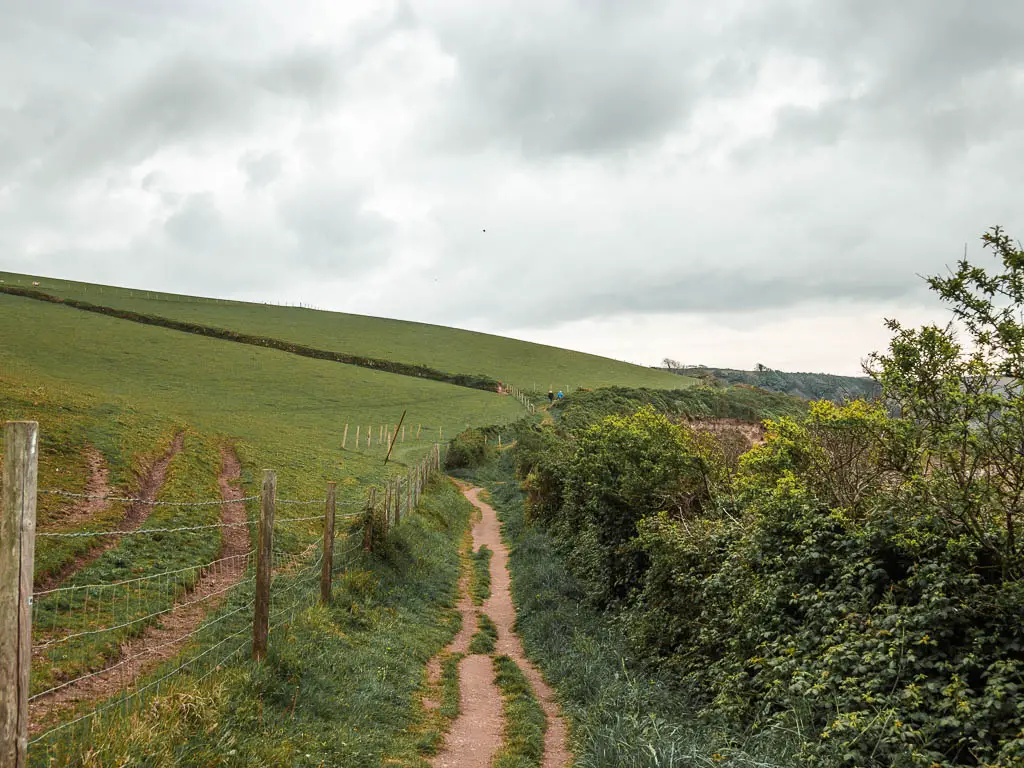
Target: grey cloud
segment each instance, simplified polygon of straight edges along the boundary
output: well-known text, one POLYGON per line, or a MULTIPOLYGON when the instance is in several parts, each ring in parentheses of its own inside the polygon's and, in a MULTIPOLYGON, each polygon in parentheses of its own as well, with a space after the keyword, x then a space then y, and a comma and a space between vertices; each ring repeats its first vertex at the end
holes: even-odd
POLYGON ((907 144, 938 165, 957 158, 978 144, 989 142, 1017 129, 1024 116, 1024 83, 1018 75, 1024 66, 1024 15, 1017 4, 996 0, 936 2, 922 0, 892 4, 881 0, 845 0, 830 5, 826 17, 825 7, 790 1, 766 7, 744 20, 742 34, 748 46, 770 41, 771 49, 796 54, 818 64, 833 95, 816 108, 788 108, 780 115, 775 135, 759 143, 757 155, 769 154, 776 144, 798 148, 833 145, 840 140, 868 142, 878 145, 907 144))
POLYGON ((279 152, 268 152, 263 154, 253 153, 248 153, 240 159, 239 166, 246 175, 248 186, 256 189, 264 187, 277 180, 282 174, 283 161, 279 152))
POLYGON ((527 13, 520 4, 487 4, 453 21, 443 16, 431 19, 428 26, 458 65, 457 76, 436 129, 451 145, 496 145, 532 156, 613 152, 657 138, 689 113, 699 96, 692 66, 708 50, 697 29, 675 24, 666 4, 648 2, 626 10, 607 3, 595 9, 581 3, 550 4, 527 13))
POLYGON ((215 250, 225 242, 225 229, 215 203, 209 194, 196 194, 188 197, 178 210, 169 216, 164 225, 164 229, 171 242, 181 247, 194 250, 215 250))
POLYGON ((314 270, 331 270, 335 273, 353 274, 383 267, 388 259, 382 244, 396 231, 394 223, 365 207, 365 190, 329 181, 314 181, 281 201, 278 208, 281 222, 297 241, 295 265, 314 270))

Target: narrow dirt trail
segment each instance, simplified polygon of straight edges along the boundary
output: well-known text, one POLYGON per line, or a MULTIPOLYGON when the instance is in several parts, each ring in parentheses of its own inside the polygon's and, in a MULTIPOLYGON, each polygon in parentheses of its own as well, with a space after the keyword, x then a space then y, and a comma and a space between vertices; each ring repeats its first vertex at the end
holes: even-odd
MULTIPOLYGON (((170 462, 183 449, 185 433, 180 431, 173 440, 167 452, 156 460, 145 476, 136 497, 137 501, 130 504, 116 530, 123 532, 135 531, 145 522, 152 510, 152 504, 164 483, 170 462)), ((101 543, 73 560, 58 572, 37 580, 34 586, 37 592, 52 590, 60 585, 69 577, 94 562, 104 553, 115 547, 120 540, 120 536, 106 536, 101 543)), ((82 522, 96 511, 105 508, 107 501, 100 499, 87 499, 78 511, 71 513, 82 522)), ((96 484, 98 494, 88 491, 89 495, 109 495, 111 490, 105 476, 98 477, 94 474, 90 480, 90 486, 96 484)))
MULTIPOLYGON (((460 713, 445 739, 445 745, 430 763, 435 768, 489 768, 500 746, 503 720, 501 696, 494 679, 490 655, 466 655, 459 663, 460 713)), ((447 654, 467 653, 472 637, 478 629, 477 610, 468 591, 468 574, 464 574, 459 583, 459 600, 456 607, 462 618, 462 627, 446 649, 447 654)), ((439 680, 441 669, 439 656, 428 663, 428 675, 432 684, 439 680)), ((471 530, 471 550, 483 523, 478 515, 471 530)), ((437 708, 441 703, 428 700, 423 703, 430 708, 437 708)))
MULTIPOLYGON (((221 547, 216 565, 202 572, 193 589, 187 592, 170 611, 148 626, 137 636, 122 644, 117 660, 102 670, 73 684, 32 702, 30 709, 30 733, 35 734, 56 715, 85 701, 94 701, 109 697, 127 687, 161 663, 179 653, 191 634, 199 627, 207 615, 221 604, 229 589, 241 580, 250 559, 251 549, 248 526, 236 525, 222 529, 221 547)), ((221 522, 227 524, 243 523, 248 519, 241 489, 237 484, 240 479, 240 463, 233 449, 221 447, 222 464, 218 482, 222 499, 233 502, 221 506, 221 522)))
MULTIPOLYGON (((493 552, 490 564, 491 596, 483 603, 482 612, 490 617, 499 631, 495 653, 507 655, 516 662, 533 688, 547 718, 542 766, 546 768, 562 768, 570 764, 566 725, 559 712, 554 693, 543 679, 539 671, 526 656, 519 638, 513 631, 515 613, 510 591, 511 579, 508 569, 508 552, 501 537, 500 524, 493 508, 478 497, 482 490, 456 481, 463 493, 480 513, 472 529, 473 547, 487 546, 493 552)), ((432 761, 433 768, 488 768, 500 747, 504 721, 500 694, 494 681, 494 667, 490 656, 476 655, 465 657, 460 664, 460 687, 461 709, 442 750, 432 761)), ((463 617, 463 628, 448 650, 465 650, 476 625, 476 614, 462 581, 459 609, 463 617)))
POLYGON ((479 498, 482 489, 463 487, 463 494, 482 512, 482 520, 474 530, 474 541, 477 546, 486 545, 493 553, 490 566, 491 580, 491 596, 485 602, 483 608, 499 629, 495 653, 507 655, 516 662, 533 688, 546 716, 548 726, 545 734, 543 768, 560 768, 569 764, 571 755, 568 749, 567 729, 556 702, 554 692, 544 680, 538 668, 527 658, 519 636, 513 631, 515 612, 511 594, 511 577, 508 568, 508 551, 501 537, 501 529, 495 509, 479 498))

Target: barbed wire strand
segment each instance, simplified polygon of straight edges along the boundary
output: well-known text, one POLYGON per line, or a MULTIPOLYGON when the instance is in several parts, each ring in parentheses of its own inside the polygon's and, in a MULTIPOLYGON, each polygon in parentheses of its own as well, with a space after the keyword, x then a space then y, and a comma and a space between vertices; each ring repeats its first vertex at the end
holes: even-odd
POLYGON ((248 552, 237 555, 233 555, 203 564, 186 567, 121 581, 61 587, 56 587, 51 589, 33 593, 33 598, 43 597, 54 593, 82 589, 102 589, 113 588, 135 583, 166 577, 193 570, 213 568, 221 563, 242 558, 248 558, 257 551, 253 549, 248 552))
POLYGON ((82 494, 56 489, 40 489, 37 493, 86 500, 97 500, 111 502, 119 502, 152 506, 190 507, 199 506, 220 506, 235 503, 252 501, 260 499, 259 495, 248 496, 236 499, 229 499, 207 500, 191 502, 165 501, 150 500, 142 498, 130 497, 119 497, 100 494, 82 494))
POLYGON ((114 530, 67 532, 36 532, 36 538, 44 537, 51 538, 86 538, 100 536, 116 536, 149 535, 161 533, 175 533, 224 528, 244 527, 258 524, 258 519, 233 523, 220 523, 168 528, 142 528, 134 530, 114 530))

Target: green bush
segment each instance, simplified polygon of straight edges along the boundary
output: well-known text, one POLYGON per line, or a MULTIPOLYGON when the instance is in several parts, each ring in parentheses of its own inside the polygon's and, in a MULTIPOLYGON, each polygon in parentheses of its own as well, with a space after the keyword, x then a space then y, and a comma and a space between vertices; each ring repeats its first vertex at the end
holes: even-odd
POLYGON ((447 470, 468 469, 479 466, 485 462, 489 454, 485 433, 479 429, 469 429, 456 436, 450 443, 445 456, 445 466, 447 470))

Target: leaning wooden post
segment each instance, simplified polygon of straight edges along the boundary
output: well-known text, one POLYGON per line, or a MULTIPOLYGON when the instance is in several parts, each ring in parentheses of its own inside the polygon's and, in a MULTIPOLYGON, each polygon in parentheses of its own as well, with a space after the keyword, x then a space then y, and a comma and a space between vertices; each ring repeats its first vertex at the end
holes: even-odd
POLYGON ((347 437, 349 426, 347 422, 345 425, 343 436, 342 448, 345 449, 347 440, 347 437))
POLYGON ((370 486, 368 493, 366 516, 364 524, 364 538, 363 545, 364 551, 369 552, 372 547, 372 542, 376 500, 376 487, 370 486))
POLYGON ((29 675, 31 659, 31 621, 38 462, 38 422, 6 422, 4 430, 4 454, 2 510, 0 514, 0 765, 22 768, 27 765, 29 675))
POLYGON ((276 471, 266 469, 263 475, 260 521, 258 537, 253 638, 253 659, 261 662, 266 655, 268 634, 271 577, 272 573, 272 553, 273 531, 276 497, 276 471))
POLYGON ((323 557, 321 579, 321 603, 325 605, 331 603, 331 595, 335 525, 336 493, 336 482, 329 482, 327 488, 323 548, 323 557))

